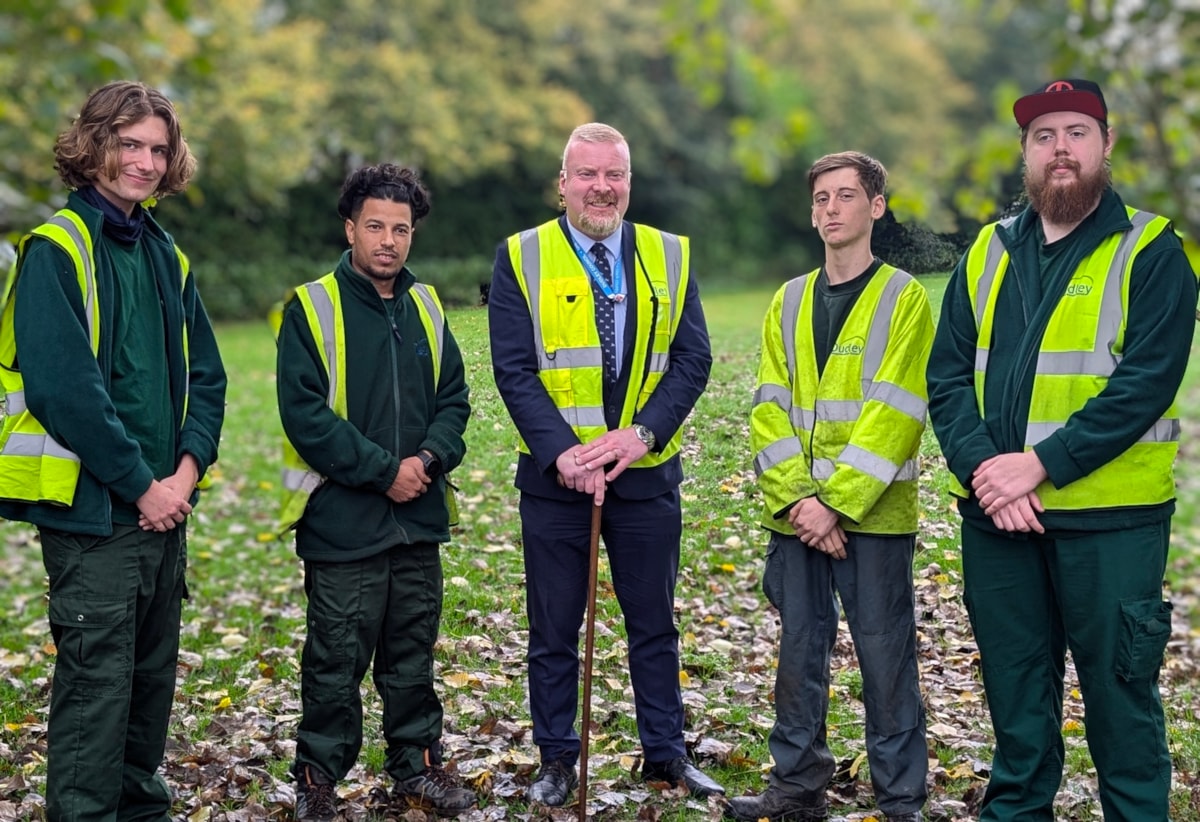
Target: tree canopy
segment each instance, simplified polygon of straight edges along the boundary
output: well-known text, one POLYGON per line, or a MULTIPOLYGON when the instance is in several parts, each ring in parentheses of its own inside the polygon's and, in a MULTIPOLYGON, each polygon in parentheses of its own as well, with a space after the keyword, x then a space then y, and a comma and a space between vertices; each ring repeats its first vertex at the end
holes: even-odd
POLYGON ((529 0, 516 4, 439 0, 6 0, 0 4, 0 232, 13 237, 62 199, 52 166, 51 146, 89 90, 112 78, 137 78, 164 89, 176 102, 202 169, 186 195, 164 204, 179 239, 200 262, 331 254, 342 242, 332 203, 345 172, 362 163, 389 160, 418 167, 434 191, 434 212, 422 228, 421 251, 440 258, 488 257, 503 235, 554 214, 559 155, 570 128, 591 118, 613 123, 629 137, 636 175, 630 217, 694 235, 700 256, 725 277, 775 276, 810 264, 820 244, 808 226, 805 169, 818 155, 851 147, 873 153, 890 169, 889 203, 895 219, 939 232, 965 231, 998 214, 1020 194, 1019 146, 1010 111, 1014 98, 1054 73, 1097 78, 1105 88, 1119 138, 1113 164, 1115 181, 1130 202, 1170 215, 1192 237, 1200 223, 1200 55, 1186 45, 1200 40, 1200 9, 1163 0, 1072 2, 1051 9, 1030 0, 847 0, 836 5, 803 0, 609 0, 603 14, 569 0, 529 0))

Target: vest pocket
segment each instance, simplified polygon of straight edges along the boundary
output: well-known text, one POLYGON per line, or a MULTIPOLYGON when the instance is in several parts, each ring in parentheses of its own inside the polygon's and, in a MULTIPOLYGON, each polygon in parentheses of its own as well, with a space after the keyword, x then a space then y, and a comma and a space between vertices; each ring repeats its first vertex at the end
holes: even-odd
POLYGON ((1116 674, 1126 681, 1150 679, 1159 671, 1171 630, 1172 603, 1155 598, 1141 600, 1127 601, 1120 603, 1122 623, 1116 659, 1116 674))

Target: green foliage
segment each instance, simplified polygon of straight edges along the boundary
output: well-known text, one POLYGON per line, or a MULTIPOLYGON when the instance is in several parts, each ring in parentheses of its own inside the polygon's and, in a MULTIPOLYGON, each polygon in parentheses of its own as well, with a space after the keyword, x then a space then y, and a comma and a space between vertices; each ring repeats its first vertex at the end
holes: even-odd
POLYGON ((882 219, 876 223, 872 237, 872 249, 876 256, 914 275, 948 271, 954 268, 959 258, 969 245, 970 238, 962 234, 952 237, 935 234, 926 227, 918 223, 897 223, 890 209, 882 219))

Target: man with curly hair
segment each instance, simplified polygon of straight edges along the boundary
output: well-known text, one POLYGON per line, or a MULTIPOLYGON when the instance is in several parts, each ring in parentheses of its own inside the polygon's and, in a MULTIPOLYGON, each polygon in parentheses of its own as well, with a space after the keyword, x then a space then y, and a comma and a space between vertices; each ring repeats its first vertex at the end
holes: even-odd
POLYGON ((416 223, 430 212, 429 195, 413 170, 385 164, 356 169, 345 181, 337 207, 350 245, 333 272, 300 288, 285 309, 279 336, 277 383, 285 446, 283 525, 296 528, 296 550, 304 562, 308 612, 301 672, 302 713, 293 772, 297 782, 297 820, 332 820, 336 814, 334 785, 354 766, 362 743, 361 681, 374 658, 374 682, 382 700, 387 772, 394 778, 393 800, 448 816, 470 809, 477 797, 442 768, 441 744, 443 709, 433 684, 433 653, 440 622, 443 587, 439 543, 448 542, 451 519, 445 475, 462 461, 470 407, 462 357, 434 288, 418 281, 406 265, 416 223))
POLYGON ((142 203, 182 191, 196 169, 172 104, 162 93, 137 82, 117 81, 96 90, 56 145, 56 169, 71 191, 64 209, 22 239, 0 319, 0 378, 6 395, 0 444, 0 517, 37 525, 49 584, 49 620, 57 651, 48 721, 47 817, 51 820, 169 820, 172 795, 157 770, 162 761, 175 684, 182 600, 186 597, 186 520, 197 501, 197 486, 215 459, 223 419, 226 378, 213 334, 186 258, 142 203))

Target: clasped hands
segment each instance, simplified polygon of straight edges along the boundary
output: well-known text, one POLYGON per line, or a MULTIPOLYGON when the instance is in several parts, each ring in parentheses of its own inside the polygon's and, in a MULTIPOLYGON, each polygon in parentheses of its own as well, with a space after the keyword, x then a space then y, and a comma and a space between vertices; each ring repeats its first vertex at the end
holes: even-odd
POLYGON ((180 460, 175 473, 161 480, 153 480, 149 488, 134 502, 139 512, 139 525, 142 530, 162 532, 173 529, 183 522, 191 511, 190 499, 199 478, 199 467, 193 455, 185 453, 180 460))
POLYGON ((596 507, 603 504, 607 483, 614 481, 629 465, 645 456, 648 450, 631 426, 608 431, 600 437, 585 444, 573 445, 557 457, 556 465, 560 485, 592 496, 596 507))
POLYGON ((826 554, 835 559, 846 559, 846 535, 839 523, 839 515, 826 506, 817 498, 813 496, 802 499, 793 506, 788 513, 788 520, 798 538, 807 545, 826 554))
POLYGON ((1000 530, 1045 533, 1044 529, 1036 515, 1045 509, 1034 489, 1049 476, 1035 452, 1000 454, 983 461, 972 474, 972 488, 984 512, 1000 530))

